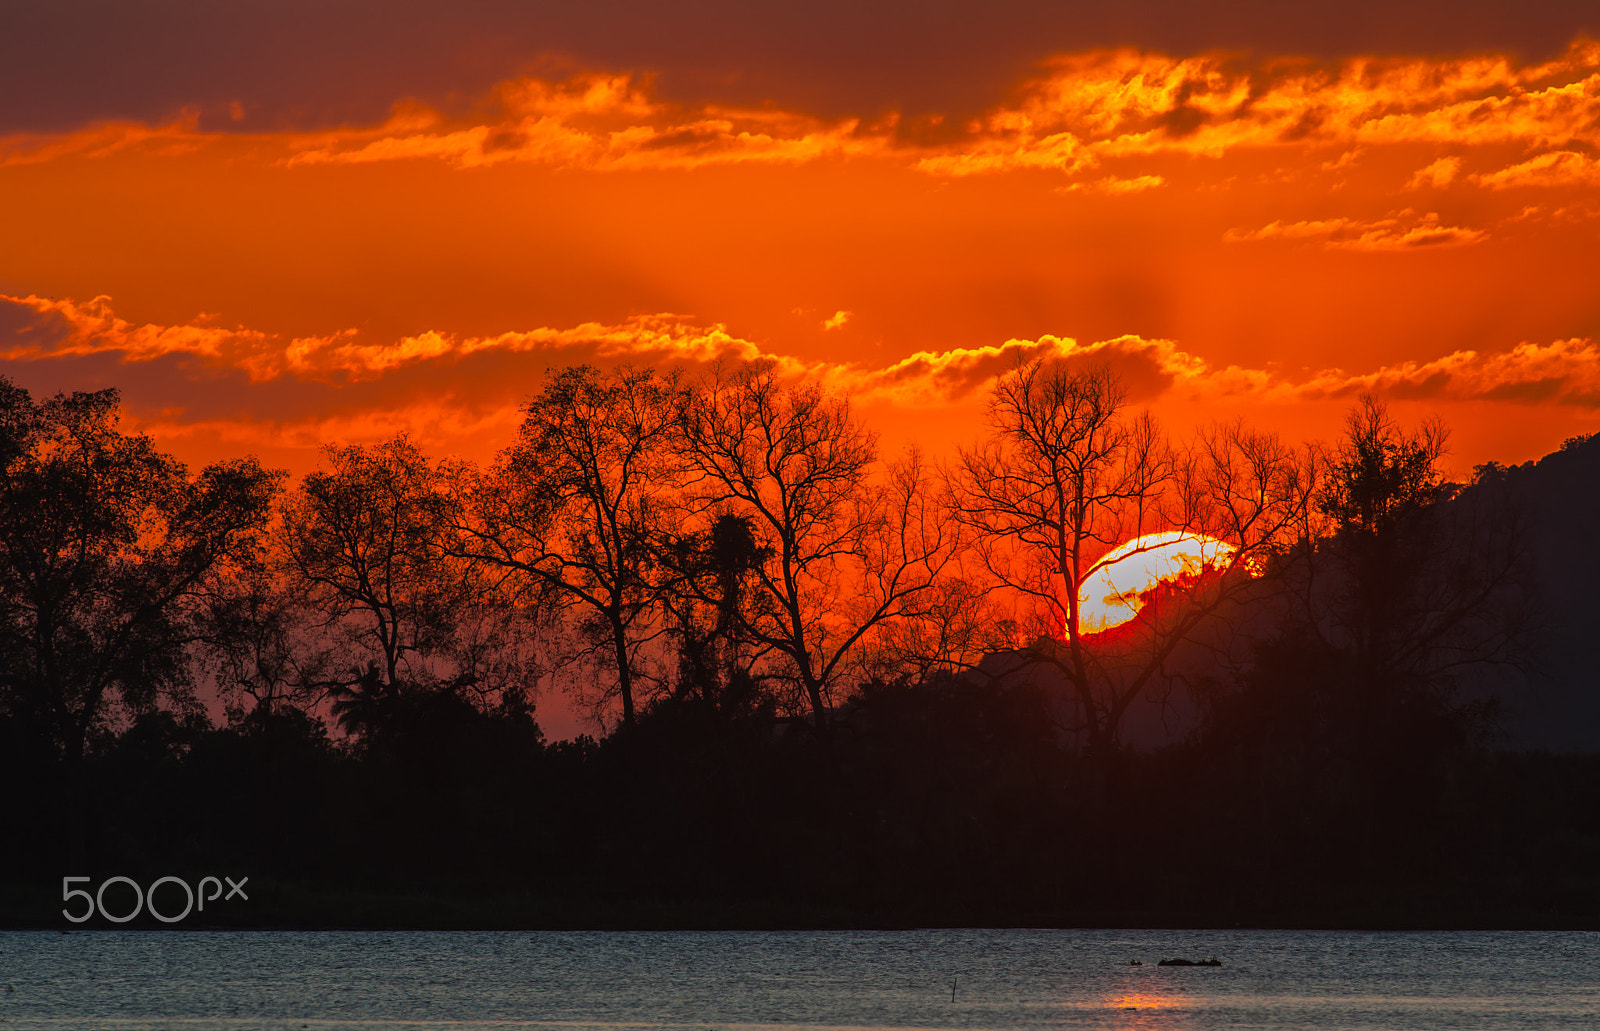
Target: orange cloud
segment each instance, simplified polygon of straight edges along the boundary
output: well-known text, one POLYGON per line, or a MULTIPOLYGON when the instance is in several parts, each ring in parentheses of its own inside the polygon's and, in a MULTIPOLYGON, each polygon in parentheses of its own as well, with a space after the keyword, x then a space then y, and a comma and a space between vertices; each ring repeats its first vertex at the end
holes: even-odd
POLYGON ((1440 188, 1448 185, 1456 179, 1460 171, 1461 159, 1456 156, 1445 156, 1418 170, 1406 184, 1406 189, 1433 188, 1440 188))
MULTIPOLYGON (((953 403, 983 391, 1017 362, 1043 356, 1084 364, 1107 364, 1120 374, 1131 398, 1143 402, 1167 395, 1204 400, 1249 396, 1253 401, 1289 402, 1347 397, 1367 390, 1397 397, 1463 401, 1548 402, 1600 409, 1600 344, 1586 338, 1520 344, 1501 354, 1462 349, 1431 361, 1390 363, 1361 374, 1330 368, 1295 376, 1277 368, 1218 367, 1169 340, 1131 334, 1089 343, 1049 334, 991 345, 916 352, 885 366, 808 360, 769 350, 718 325, 698 325, 684 316, 660 314, 637 317, 618 324, 591 322, 563 329, 545 328, 466 338, 432 331, 385 344, 361 344, 354 330, 284 342, 266 332, 195 325, 134 325, 116 316, 104 295, 86 302, 0 295, 0 300, 39 317, 13 330, 0 358, 16 361, 116 352, 131 363, 183 352, 248 370, 254 382, 289 374, 308 379, 339 374, 350 380, 379 378, 404 366, 492 352, 549 352, 555 362, 599 358, 693 365, 724 359, 774 361, 784 376, 812 378, 848 396, 908 406, 953 403)), ((375 419, 381 427, 413 425, 371 413, 337 419, 375 419)), ((1282 228, 1283 237, 1326 235, 1320 224, 1312 229, 1282 228)), ((464 401, 473 416, 452 415, 453 424, 466 425, 486 417, 464 401)), ((328 423, 312 420, 323 439, 342 439, 328 423)))
POLYGON ((608 358, 638 357, 669 362, 704 363, 727 357, 742 361, 770 356, 798 372, 802 367, 796 360, 765 355, 755 343, 732 335, 721 325, 699 326, 686 317, 663 313, 635 317, 617 325, 589 322, 563 329, 544 327, 483 337, 463 337, 432 330, 383 344, 362 343, 358 331, 349 329, 323 336, 297 337, 286 341, 272 334, 242 328, 230 330, 203 324, 164 326, 152 324, 135 325, 115 315, 109 296, 98 296, 86 303, 37 297, 0 295, 0 303, 17 307, 27 316, 8 342, 0 341, 0 360, 33 360, 115 352, 126 361, 145 361, 171 354, 190 354, 246 370, 255 382, 289 374, 312 379, 336 374, 351 380, 372 379, 404 366, 432 360, 455 359, 482 352, 576 351, 608 358))
POLYGON ((166 412, 151 416, 131 415, 130 424, 140 431, 170 441, 199 443, 210 449, 221 447, 223 454, 233 451, 315 451, 328 442, 370 443, 388 439, 403 432, 421 440, 460 439, 490 435, 503 441, 511 439, 521 418, 520 404, 478 406, 454 397, 370 407, 361 410, 285 419, 183 419, 182 413, 166 412))
POLYGON ((1503 55, 1455 59, 1353 58, 1333 67, 1294 59, 1248 63, 1222 53, 1178 58, 1127 49, 1052 57, 1042 76, 1024 85, 1015 102, 993 108, 956 138, 930 143, 902 130, 895 115, 867 125, 859 118, 824 119, 788 109, 669 104, 654 96, 648 79, 629 74, 583 73, 561 82, 528 77, 500 84, 475 118, 457 119, 415 104, 400 105, 383 124, 309 133, 243 135, 200 132, 192 113, 164 127, 110 123, 58 136, 18 136, 0 140, 0 164, 38 163, 70 157, 97 158, 133 148, 176 153, 232 140, 255 149, 257 159, 291 166, 433 160, 468 169, 515 163, 610 172, 692 168, 747 163, 795 165, 827 159, 886 159, 942 178, 1042 169, 1095 177, 1080 188, 1109 193, 1141 191, 1163 184, 1163 176, 1147 169, 1097 172, 1108 161, 1136 162, 1166 155, 1218 157, 1240 149, 1341 147, 1342 159, 1310 166, 1341 171, 1368 147, 1391 145, 1508 146, 1546 152, 1503 174, 1463 178, 1459 153, 1440 158, 1413 175, 1408 185, 1440 187, 1469 180, 1493 186, 1546 184, 1593 163, 1581 150, 1600 146, 1600 42, 1580 41, 1554 62, 1524 66, 1503 55))
POLYGON ((1542 154, 1521 163, 1494 172, 1476 176, 1474 181, 1494 189, 1525 187, 1600 186, 1600 160, 1580 152, 1569 150, 1561 150, 1542 154))
POLYGON ((361 163, 407 159, 441 159, 465 169, 516 161, 606 171, 693 167, 744 162, 800 163, 821 158, 877 153, 885 137, 860 132, 857 118, 830 123, 796 113, 711 106, 687 110, 655 101, 628 75, 582 75, 562 84, 527 78, 503 84, 497 91, 499 118, 479 124, 450 128, 439 114, 418 107, 400 111, 385 124, 368 130, 342 130, 298 137, 290 141, 288 164, 361 163))
MULTIPOLYGON (((811 367, 803 373, 865 405, 886 404, 912 419, 934 413, 926 433, 976 424, 977 404, 1013 360, 1047 354, 1072 361, 1105 362, 1121 373, 1135 405, 1168 400, 1196 402, 1207 412, 1234 401, 1295 411, 1308 402, 1346 403, 1362 392, 1373 392, 1397 401, 1490 402, 1526 409, 1556 404, 1590 414, 1600 411, 1600 345, 1583 339, 1521 345, 1500 355, 1460 351, 1429 362, 1407 362, 1353 375, 1336 369, 1296 377, 1274 369, 1216 367, 1166 341, 1128 337, 1082 345, 1066 338, 1045 337, 993 346, 914 355, 886 368, 811 367)), ((129 414, 130 425, 205 461, 249 452, 275 463, 305 466, 326 441, 375 442, 404 431, 438 453, 490 456, 511 439, 521 418, 520 404, 505 398, 486 402, 458 389, 288 417, 187 418, 182 410, 129 414)))
POLYGON ((177 352, 216 358, 258 348, 268 339, 265 334, 241 328, 233 330, 202 324, 174 326, 135 325, 114 315, 109 296, 99 295, 84 303, 29 295, 21 298, 0 293, 0 303, 12 305, 32 314, 25 323, 13 331, 12 340, 0 344, 0 359, 15 360, 89 354, 108 351, 120 352, 128 361, 145 361, 177 352))
POLYGON ((1333 69, 1294 61, 1273 61, 1252 68, 1223 55, 1176 58, 1125 50, 1055 57, 1048 73, 1026 86, 1018 103, 996 109, 969 126, 969 141, 957 151, 922 158, 917 167, 936 175, 966 175, 1045 167, 1075 172, 1110 158, 1175 153, 1216 157, 1240 147, 1419 143, 1557 145, 1573 142, 1600 143, 1600 44, 1582 40, 1556 61, 1523 67, 1499 56, 1451 60, 1354 58, 1333 69))
POLYGON ((1175 342, 1129 335, 1088 344, 1049 335, 1033 340, 1011 340, 1000 346, 916 354, 882 370, 837 370, 833 380, 858 395, 875 394, 907 404, 947 401, 986 389, 1017 360, 1043 356, 1112 366, 1121 376, 1132 400, 1140 403, 1162 396, 1207 402, 1247 399, 1253 402, 1283 404, 1350 398, 1369 391, 1401 400, 1494 401, 1522 404, 1554 403, 1600 410, 1600 344, 1580 337, 1548 344, 1522 343, 1505 352, 1488 354, 1463 349, 1430 361, 1389 364, 1361 374, 1332 368, 1296 376, 1278 368, 1216 367, 1202 357, 1182 350, 1175 342))
POLYGON ((1409 361, 1386 365, 1365 374, 1329 369, 1296 378, 1279 371, 1230 367, 1214 370, 1201 363, 1175 376, 1175 390, 1194 398, 1215 399, 1248 395, 1258 401, 1284 403, 1350 398, 1367 391, 1402 400, 1425 399, 1440 401, 1496 401, 1523 404, 1553 403, 1600 409, 1600 345, 1589 339, 1576 338, 1547 344, 1522 343, 1505 352, 1488 354, 1463 349, 1427 362, 1409 361))
POLYGON ((1135 193, 1160 187, 1165 184, 1165 178, 1159 175, 1142 175, 1124 178, 1110 176, 1091 182, 1076 182, 1061 188, 1062 192, 1071 192, 1088 191, 1111 195, 1135 193))
POLYGON ((1002 344, 933 352, 922 350, 881 369, 842 364, 812 366, 803 370, 837 391, 858 398, 887 401, 907 408, 955 402, 986 390, 1015 363, 1041 357, 1062 359, 1077 364, 1107 364, 1118 372, 1130 394, 1136 400, 1152 400, 1180 378, 1192 378, 1204 372, 1205 362, 1178 349, 1174 342, 1129 335, 1083 345, 1071 338, 1045 335, 1035 339, 1011 339, 1002 344))
POLYGON ((1268 390, 1276 396, 1307 400, 1350 397, 1367 390, 1400 399, 1432 399, 1454 401, 1499 401, 1525 404, 1554 403, 1600 408, 1600 347, 1592 340, 1575 338, 1546 345, 1523 343, 1504 353, 1484 354, 1470 350, 1457 351, 1429 362, 1405 362, 1355 376, 1336 369, 1321 372, 1299 383, 1268 385, 1268 390))
POLYGON ((150 126, 139 123, 115 122, 97 124, 71 133, 52 135, 21 134, 0 138, 0 168, 43 163, 70 157, 102 158, 137 147, 170 155, 191 152, 204 144, 208 137, 198 131, 198 115, 187 111, 182 117, 166 125, 150 126))
POLYGON ((458 338, 434 331, 406 338, 389 345, 342 345, 326 352, 326 362, 329 367, 358 374, 377 374, 410 362, 448 356, 464 356, 487 351, 554 351, 583 349, 608 358, 646 357, 671 362, 707 363, 723 357, 747 360, 764 356, 756 344, 729 334, 723 325, 694 326, 686 317, 663 313, 635 317, 622 324, 610 325, 591 322, 564 329, 542 328, 526 331, 512 331, 489 337, 458 338))
POLYGON ((383 124, 309 133, 247 134, 200 131, 194 111, 162 127, 125 123, 100 124, 66 134, 29 134, 0 138, 0 167, 72 158, 101 158, 132 149, 161 154, 189 153, 205 147, 242 142, 260 159, 289 165, 354 164, 424 159, 439 160, 466 169, 516 162, 604 171, 644 170, 744 163, 796 164, 820 159, 882 153, 889 138, 884 127, 864 131, 858 118, 827 121, 797 112, 708 105, 690 109, 657 101, 632 76, 584 73, 562 83, 526 78, 500 84, 490 101, 491 117, 459 124, 423 106, 403 102, 383 124))
POLYGON ((1385 220, 1363 221, 1345 218, 1287 223, 1276 221, 1254 231, 1233 229, 1224 234, 1223 240, 1232 243, 1277 239, 1320 241, 1326 248, 1363 251, 1401 251, 1428 247, 1459 246, 1481 242, 1489 235, 1482 230, 1441 224, 1437 213, 1427 213, 1419 218, 1409 209, 1385 220))

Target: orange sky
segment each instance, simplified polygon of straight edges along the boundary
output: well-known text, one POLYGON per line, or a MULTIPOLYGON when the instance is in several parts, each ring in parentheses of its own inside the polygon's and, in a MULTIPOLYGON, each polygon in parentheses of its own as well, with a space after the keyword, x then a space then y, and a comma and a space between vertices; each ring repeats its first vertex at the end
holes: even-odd
POLYGON ((527 61, 492 84, 393 91, 389 112, 325 119, 266 113, 245 87, 231 107, 196 87, 193 106, 129 118, 110 99, 44 125, 14 118, 0 139, 0 372, 36 392, 120 386, 133 422, 190 461, 247 451, 304 472, 323 441, 371 441, 408 428, 432 451, 484 459, 509 441, 519 399, 536 390, 545 368, 578 361, 686 362, 765 355, 850 394, 892 447, 916 439, 938 453, 979 433, 987 381, 1015 354, 1088 349, 1123 369, 1134 396, 1175 429, 1234 414, 1298 437, 1333 435, 1354 394, 1375 389, 1408 417, 1436 411, 1453 427, 1453 466, 1534 458, 1600 421, 1600 45, 1582 39, 1535 58, 1483 49, 1289 58, 1282 52, 1139 46, 1036 51, 1006 82, 976 81, 960 98, 927 91, 915 104, 775 87, 763 104, 747 78, 662 74, 652 62, 527 61))

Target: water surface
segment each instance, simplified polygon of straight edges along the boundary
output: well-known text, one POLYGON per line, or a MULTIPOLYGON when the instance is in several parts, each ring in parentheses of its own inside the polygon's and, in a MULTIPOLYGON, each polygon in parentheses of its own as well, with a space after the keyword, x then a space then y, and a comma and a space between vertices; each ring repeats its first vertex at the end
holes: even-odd
POLYGON ((1373 933, 1244 931, 931 930, 904 932, 447 933, 443 932, 0 932, 0 1029, 245 1029, 554 1028, 567 1029, 680 1028, 996 1029, 1019 1028, 1499 1029, 1600 1027, 1600 934, 1527 932, 1373 933), (1161 958, 1214 956, 1221 968, 1162 968, 1161 958))

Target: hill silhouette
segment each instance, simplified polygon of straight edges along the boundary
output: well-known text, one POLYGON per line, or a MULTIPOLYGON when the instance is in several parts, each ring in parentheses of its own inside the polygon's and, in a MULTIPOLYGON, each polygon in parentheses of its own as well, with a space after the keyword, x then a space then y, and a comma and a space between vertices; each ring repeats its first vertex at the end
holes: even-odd
MULTIPOLYGON (((1476 482, 1440 505, 1447 512, 1460 517, 1490 494, 1514 516, 1502 532, 1513 535, 1523 568, 1518 609, 1506 615, 1528 626, 1512 661, 1474 665, 1455 675, 1462 698, 1493 705, 1491 745, 1500 750, 1600 754, 1600 664, 1595 633, 1600 624, 1600 435, 1570 439, 1560 450, 1518 466, 1487 465, 1479 468, 1476 482)), ((1205 682, 1252 663, 1252 651, 1272 636, 1279 615, 1269 593, 1244 599, 1176 647, 1163 669, 1127 710, 1120 740, 1124 746, 1147 753, 1183 742, 1202 730, 1205 682)), ((1047 698, 1064 699, 1069 695, 1061 674, 1039 658, 1039 646, 990 654, 966 677, 977 681, 1021 678, 1034 682, 1047 698)), ((1055 703, 1057 725, 1071 726, 1070 705, 1055 703)), ((1081 744, 1068 728, 1061 736, 1067 745, 1081 744)))
POLYGON ((1600 435, 1574 439, 1540 460, 1504 469, 1504 476, 1513 498, 1528 517, 1527 543, 1535 577, 1538 602, 1535 669, 1525 674, 1501 670, 1490 682, 1503 707, 1504 748, 1600 753, 1600 658, 1596 631, 1600 626, 1600 435))

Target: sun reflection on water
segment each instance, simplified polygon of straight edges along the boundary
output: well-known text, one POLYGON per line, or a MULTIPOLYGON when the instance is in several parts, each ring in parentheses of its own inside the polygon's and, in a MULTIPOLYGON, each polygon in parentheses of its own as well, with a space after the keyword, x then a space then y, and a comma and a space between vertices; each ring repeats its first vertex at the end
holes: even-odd
POLYGON ((1192 1022, 1188 1018, 1195 1002, 1188 994, 1142 990, 1133 990, 1109 996, 1105 1002, 1105 1007, 1110 1010, 1108 1026, 1129 1031, 1158 1028, 1167 1029, 1180 1029, 1190 1027, 1192 1022))

